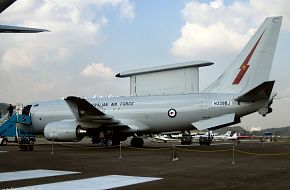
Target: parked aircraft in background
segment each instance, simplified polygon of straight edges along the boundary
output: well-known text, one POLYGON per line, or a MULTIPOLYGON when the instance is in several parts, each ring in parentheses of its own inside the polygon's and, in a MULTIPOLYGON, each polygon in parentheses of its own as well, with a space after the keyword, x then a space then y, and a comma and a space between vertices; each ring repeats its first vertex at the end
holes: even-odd
MULTIPOLYGON (((144 142, 140 135, 144 134, 157 134, 162 132, 191 130, 196 128, 200 130, 207 129, 215 129, 239 123, 241 117, 258 111, 260 114, 265 115, 272 112, 271 106, 273 99, 272 89, 275 81, 269 81, 269 76, 281 24, 283 18, 279 16, 266 18, 264 22, 252 38, 238 56, 219 78, 210 85, 201 93, 180 94, 176 95, 140 96, 97 98, 86 99, 72 96, 67 97, 63 100, 58 100, 34 103, 26 107, 30 114, 32 122, 30 126, 24 125, 18 126, 24 130, 30 131, 36 134, 43 134, 47 140, 62 141, 76 141, 81 140, 84 136, 99 137, 101 131, 105 133, 106 138, 111 140, 113 144, 117 144, 132 135, 131 145, 135 147, 142 147, 144 142)), ((172 65, 161 68, 165 71, 172 69, 172 65)), ((146 73, 149 69, 145 69, 141 72, 146 73)), ((207 63, 208 62, 202 62, 198 64, 207 63)), ((120 73, 119 77, 124 74, 120 73)))
POLYGON ((238 140, 238 134, 235 132, 233 135, 226 138, 227 141, 234 141, 238 140))
POLYGON ((212 131, 208 131, 210 132, 207 132, 203 134, 197 133, 199 134, 192 134, 191 136, 193 141, 194 140, 198 140, 201 138, 199 137, 204 137, 213 136, 213 132, 212 131))
MULTIPOLYGON (((0 25, 0 33, 34 33, 45 32, 49 31, 45 29, 32 28, 24 27, 12 26, 4 25, 0 25)), ((17 0, 0 0, 0 14, 12 4, 17 0)))
POLYGON ((179 142, 182 136, 181 134, 177 136, 178 135, 162 134, 157 134, 159 135, 154 135, 152 139, 152 142, 165 142, 163 143, 170 142, 179 142))
POLYGON ((213 135, 213 140, 224 140, 225 141, 229 139, 232 135, 232 131, 228 131, 224 134, 217 135, 213 135))
POLYGON ((237 133, 237 140, 248 139, 254 138, 254 136, 252 135, 242 135, 241 133, 237 133))
POLYGON ((244 139, 249 139, 254 137, 250 135, 241 135, 241 133, 233 132, 229 131, 224 135, 218 136, 214 136, 214 139, 212 140, 216 140, 231 141, 238 141, 244 139))
MULTIPOLYGON (((254 137, 251 135, 241 135, 241 133, 239 133, 232 131, 228 131, 224 134, 220 134, 214 133, 211 131, 201 134, 195 133, 197 134, 191 134, 191 140, 197 142, 202 138, 212 137, 212 140, 215 141, 238 141, 244 139, 249 139, 254 137)), ((182 139, 184 133, 160 133, 162 134, 155 135, 153 136, 152 141, 153 142, 162 142, 166 143, 167 142, 180 142, 182 139)))

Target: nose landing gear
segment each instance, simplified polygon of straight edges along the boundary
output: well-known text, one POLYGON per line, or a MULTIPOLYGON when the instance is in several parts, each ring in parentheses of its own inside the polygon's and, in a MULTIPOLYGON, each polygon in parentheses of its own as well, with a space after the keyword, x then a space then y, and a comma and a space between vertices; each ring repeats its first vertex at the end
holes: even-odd
POLYGON ((20 150, 25 151, 33 151, 34 147, 34 143, 35 139, 34 138, 26 137, 22 137, 19 143, 19 146, 20 150))

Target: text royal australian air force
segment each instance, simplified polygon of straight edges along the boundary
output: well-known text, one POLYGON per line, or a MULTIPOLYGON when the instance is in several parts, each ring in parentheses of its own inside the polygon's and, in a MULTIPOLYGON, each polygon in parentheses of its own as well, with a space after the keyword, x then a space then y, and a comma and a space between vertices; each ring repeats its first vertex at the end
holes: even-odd
POLYGON ((108 106, 115 107, 122 107, 129 106, 133 106, 135 102, 133 101, 123 101, 121 102, 102 102, 92 103, 93 106, 98 107, 110 107, 108 106))

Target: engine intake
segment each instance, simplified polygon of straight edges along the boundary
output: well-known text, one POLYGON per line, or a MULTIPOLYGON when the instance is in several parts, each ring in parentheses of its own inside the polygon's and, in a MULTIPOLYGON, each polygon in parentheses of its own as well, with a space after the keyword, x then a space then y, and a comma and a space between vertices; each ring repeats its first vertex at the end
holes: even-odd
POLYGON ((65 142, 78 141, 82 140, 85 135, 86 137, 86 130, 82 129, 80 124, 76 123, 76 121, 70 120, 65 120, 63 121, 55 122, 47 124, 45 128, 44 129, 44 135, 47 140, 52 141, 52 140, 56 141, 65 142))

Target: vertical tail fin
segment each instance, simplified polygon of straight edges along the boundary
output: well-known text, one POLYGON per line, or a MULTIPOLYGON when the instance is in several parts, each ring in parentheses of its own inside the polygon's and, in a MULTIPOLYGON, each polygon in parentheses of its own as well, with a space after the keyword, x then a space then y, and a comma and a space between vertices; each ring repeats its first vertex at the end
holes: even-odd
POLYGON ((282 16, 276 17, 267 17, 260 27, 238 56, 234 60, 232 63, 219 78, 206 88, 203 92, 210 93, 216 93, 220 92, 227 93, 241 93, 246 92, 256 87, 264 82, 269 80, 270 73, 279 33, 282 20, 282 16))
POLYGON ((237 139, 238 135, 237 133, 234 133, 232 137, 232 139, 235 139, 233 140, 237 139))

